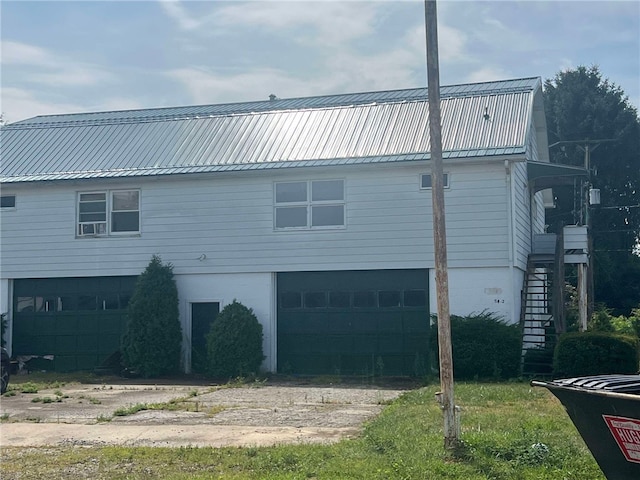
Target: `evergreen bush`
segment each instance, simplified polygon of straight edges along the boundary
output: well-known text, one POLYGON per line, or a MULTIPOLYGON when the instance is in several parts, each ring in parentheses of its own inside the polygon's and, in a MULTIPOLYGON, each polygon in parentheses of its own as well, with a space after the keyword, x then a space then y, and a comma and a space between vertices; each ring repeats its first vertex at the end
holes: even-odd
POLYGON ((173 268, 171 264, 163 265, 160 256, 154 255, 145 270, 138 278, 128 306, 128 318, 126 332, 123 338, 122 347, 123 363, 128 370, 148 378, 177 372, 179 370, 182 334, 179 319, 177 287, 173 275, 173 268))
POLYGON ((637 337, 607 332, 595 331, 591 332, 573 332, 562 335, 555 350, 554 361, 554 377, 568 377, 607 374, 633 374, 638 372, 639 362, 639 342, 637 337))
POLYGON ((225 306, 212 324, 206 338, 207 342, 207 373, 216 377, 239 377, 257 374, 264 358, 262 346, 263 334, 262 326, 255 315, 253 310, 234 300, 231 304, 225 306))
MULTIPOLYGON (((502 318, 491 312, 483 312, 466 316, 451 315, 451 331, 454 379, 475 379, 479 378, 506 379, 518 377, 521 353, 521 344, 520 331, 517 325, 508 325, 502 318)), ((431 345, 437 359, 438 355, 437 321, 432 325, 431 338, 431 345)))

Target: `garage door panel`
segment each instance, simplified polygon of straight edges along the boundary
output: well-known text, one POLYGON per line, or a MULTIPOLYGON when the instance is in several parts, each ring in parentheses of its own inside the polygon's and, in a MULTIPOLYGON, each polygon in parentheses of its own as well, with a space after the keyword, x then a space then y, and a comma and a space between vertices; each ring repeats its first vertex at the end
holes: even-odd
POLYGON ((102 334, 120 334, 121 330, 119 315, 115 314, 108 315, 101 316, 98 326, 98 331, 102 334))
POLYGON ((403 328, 405 332, 412 333, 419 333, 428 332, 430 328, 430 321, 428 317, 425 312, 415 312, 404 312, 403 317, 403 328))
POLYGON ((381 336, 378 343, 378 352, 381 354, 392 354, 390 353, 401 354, 404 350, 404 337, 401 332, 400 334, 396 334, 381 336))
POLYGON ((327 317, 326 334, 342 334, 349 335, 352 331, 352 322, 355 316, 350 312, 343 311, 337 312, 333 312, 329 311, 326 315, 327 317))
POLYGON ((76 368, 74 369, 81 370, 88 370, 93 368, 97 365, 101 364, 99 356, 94 354, 81 354, 75 356, 76 364, 76 368))
POLYGON ((109 353, 114 352, 119 349, 120 345, 120 335, 110 334, 106 334, 99 337, 98 349, 97 353, 101 354, 105 354, 109 353))
POLYGON ((78 370, 77 361, 77 355, 56 355, 54 361, 54 367, 56 371, 62 372, 66 372, 78 370))
POLYGON ((94 335, 77 335, 77 349, 78 353, 83 354, 87 354, 91 353, 95 354, 98 350, 98 336, 94 335))
POLYGON ((56 332, 56 322, 54 317, 47 315, 41 317, 36 317, 34 328, 38 335, 54 335, 56 332))
POLYGON ((351 333, 368 334, 377 334, 379 330, 378 324, 379 322, 379 315, 374 312, 353 312, 350 328, 351 333))
POLYGON ((331 355, 344 353, 353 350, 353 338, 348 335, 326 335, 326 352, 331 355))
POLYGON ((291 373, 302 374, 300 373, 309 374, 326 374, 331 371, 330 359, 325 355, 290 355, 285 362, 285 370, 290 368, 291 373))
POLYGON ((77 318, 74 316, 59 316, 55 321, 56 326, 55 331, 59 334, 76 334, 78 331, 77 318))
POLYGON ((281 372, 286 370, 285 364, 294 366, 298 373, 376 375, 413 375, 412 366, 416 348, 426 357, 428 343, 407 343, 405 337, 427 334, 429 328, 428 301, 428 270, 402 270, 282 273, 277 275, 278 295, 278 367, 281 372))
POLYGON ((57 355, 66 354, 73 354, 77 352, 77 336, 73 335, 58 335, 55 339, 55 349, 54 353, 57 355))
POLYGON ((379 320, 379 332, 382 334, 401 334, 403 331, 403 316, 401 312, 384 312, 384 314, 381 314, 379 320))
POLYGON ((100 317, 91 315, 82 314, 78 316, 77 327, 79 333, 98 334, 99 330, 100 317))
POLYGON ((15 355, 55 355, 55 360, 44 362, 36 367, 33 359, 28 366, 49 370, 70 371, 78 369, 92 369, 99 365, 99 355, 109 355, 120 348, 120 340, 126 328, 126 303, 122 299, 130 298, 137 278, 133 277, 120 277, 58 278, 42 280, 36 279, 14 279, 14 312, 13 349, 15 355))

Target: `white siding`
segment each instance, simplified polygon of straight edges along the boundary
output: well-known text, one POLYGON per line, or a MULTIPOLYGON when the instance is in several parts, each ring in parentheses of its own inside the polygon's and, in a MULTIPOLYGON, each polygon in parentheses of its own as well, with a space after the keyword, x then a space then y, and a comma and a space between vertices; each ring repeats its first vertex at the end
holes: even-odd
MULTIPOLYGON (((495 313, 511 324, 519 321, 520 302, 519 292, 522 286, 523 274, 518 270, 513 278, 511 268, 453 268, 448 270, 450 310, 453 315, 464 316, 485 311, 495 313)), ((430 307, 433 314, 437 313, 437 299, 436 292, 435 271, 431 270, 430 275, 430 307)))
POLYGON ((517 162, 513 164, 511 180, 512 194, 512 207, 514 223, 513 228, 514 247, 515 251, 514 266, 521 269, 525 270, 528 256, 531 251, 532 240, 531 211, 531 197, 528 185, 527 177, 526 162, 517 162))
POLYGON ((246 306, 253 309, 256 316, 263 327, 263 352, 266 358, 263 363, 263 368, 268 371, 275 371, 276 365, 276 337, 274 295, 275 288, 272 274, 233 274, 211 275, 175 275, 179 296, 180 317, 183 335, 183 361, 185 366, 189 366, 191 362, 191 304, 201 302, 220 302, 220 311, 227 305, 237 300, 246 306))
MULTIPOLYGON (((432 268, 433 262, 431 191, 419 189, 419 173, 429 173, 429 166, 407 165, 379 165, 322 169, 300 169, 202 177, 179 176, 150 179, 32 185, 28 187, 11 187, 17 195, 18 209, 2 215, 2 278, 24 278, 137 274, 145 268, 152 254, 160 254, 164 261, 173 263, 175 274, 402 268, 432 268), (321 231, 273 231, 273 185, 275 181, 316 179, 345 179, 347 228, 321 231), (76 192, 100 189, 141 188, 141 235, 132 237, 76 238, 76 192)), ((445 193, 449 265, 453 267, 508 266, 507 197, 503 162, 470 165, 447 165, 451 186, 445 193)))

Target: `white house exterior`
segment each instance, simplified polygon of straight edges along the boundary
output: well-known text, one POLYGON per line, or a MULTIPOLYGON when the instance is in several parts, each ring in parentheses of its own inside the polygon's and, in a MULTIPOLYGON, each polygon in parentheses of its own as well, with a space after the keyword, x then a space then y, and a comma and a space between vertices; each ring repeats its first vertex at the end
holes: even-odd
MULTIPOLYGON (((232 104, 37 117, 2 127, 0 311, 9 313, 8 345, 14 355, 47 357, 56 370, 93 368, 116 350, 124 327, 124 309, 134 281, 155 253, 173 265, 180 298, 184 370, 191 371, 192 353, 218 310, 236 299, 253 309, 264 329, 265 370, 307 373, 358 373, 379 368, 391 373, 410 374, 426 361, 429 312, 436 311, 430 179, 428 111, 425 89, 393 91, 232 104)), ((531 188, 530 168, 549 161, 540 79, 532 78, 441 88, 450 300, 453 315, 490 310, 515 323, 520 320, 521 290, 534 235, 545 230, 544 194, 531 188)))

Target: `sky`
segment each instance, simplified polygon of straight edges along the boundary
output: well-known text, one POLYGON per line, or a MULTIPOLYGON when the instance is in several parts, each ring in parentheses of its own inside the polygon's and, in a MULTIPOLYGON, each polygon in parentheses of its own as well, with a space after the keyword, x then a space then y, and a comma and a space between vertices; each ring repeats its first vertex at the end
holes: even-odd
MULTIPOLYGON (((426 55, 423 1, 221 1, 157 0, 135 1, 53 1, 3 0, 0 4, 0 108, 4 121, 9 123, 38 115, 266 100, 272 93, 281 98, 419 87, 426 86, 426 55)), ((603 76, 624 90, 633 106, 640 107, 640 0, 598 1, 485 1, 439 0, 438 9, 440 84, 447 85, 526 77, 552 78, 557 72, 583 65, 598 65, 603 76)))

